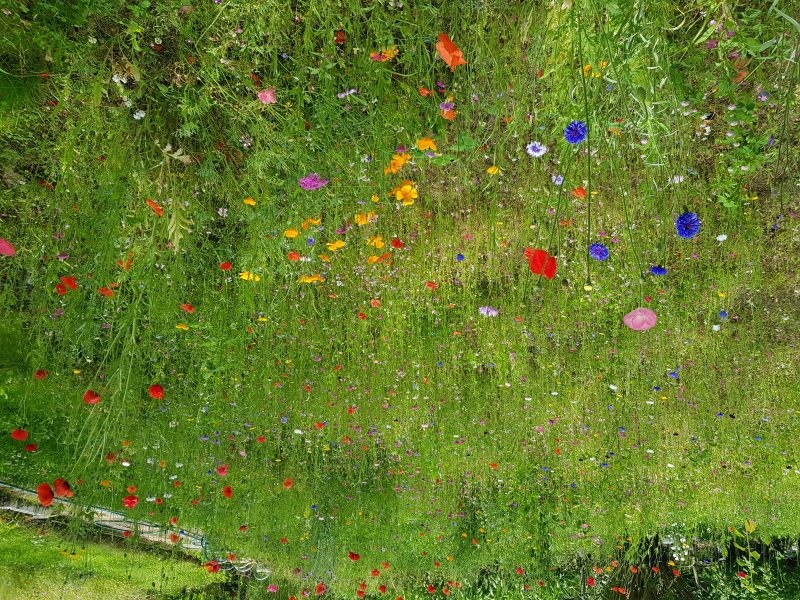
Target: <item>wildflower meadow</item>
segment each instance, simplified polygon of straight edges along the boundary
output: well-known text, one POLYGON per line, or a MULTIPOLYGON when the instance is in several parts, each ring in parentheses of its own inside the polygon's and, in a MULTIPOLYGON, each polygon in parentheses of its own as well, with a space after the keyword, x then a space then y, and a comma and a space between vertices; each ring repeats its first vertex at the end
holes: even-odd
POLYGON ((793 0, 520 0, 109 0, 7 0, 0 11, 0 598, 330 598, 669 599, 800 598, 800 278, 800 109, 800 6, 793 0))

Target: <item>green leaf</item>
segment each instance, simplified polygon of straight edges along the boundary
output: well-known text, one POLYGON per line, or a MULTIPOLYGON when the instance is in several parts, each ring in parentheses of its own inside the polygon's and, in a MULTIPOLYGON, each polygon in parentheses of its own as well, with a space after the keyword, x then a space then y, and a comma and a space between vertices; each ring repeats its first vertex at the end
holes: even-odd
POLYGON ((756 552, 758 551, 751 550, 749 554, 751 555, 749 556, 755 560, 759 560, 761 557, 760 553, 756 552))
POLYGON ((744 526, 745 530, 748 534, 754 532, 756 528, 756 524, 754 521, 750 520, 746 520, 744 526))
POLYGON ((464 133, 458 134, 457 142, 452 148, 453 150, 460 151, 465 151, 474 150, 478 145, 478 141, 473 138, 468 134, 464 133))
POLYGON ((431 164, 438 166, 447 166, 457 160, 457 158, 451 155, 445 154, 440 155, 430 159, 431 164))

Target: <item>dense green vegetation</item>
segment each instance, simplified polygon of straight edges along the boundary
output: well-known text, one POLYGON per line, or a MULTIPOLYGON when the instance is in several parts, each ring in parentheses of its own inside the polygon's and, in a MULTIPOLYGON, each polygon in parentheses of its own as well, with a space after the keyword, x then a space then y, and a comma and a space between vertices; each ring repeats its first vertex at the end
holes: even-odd
POLYGON ((234 553, 269 564, 272 577, 248 586, 250 596, 365 595, 412 598, 436 595, 547 598, 787 597, 800 529, 798 249, 798 10, 792 2, 477 1, 129 2, 10 2, 0 16, 0 240, 0 429, 0 480, 31 488, 65 478, 80 504, 103 506, 168 527, 205 532, 209 561, 234 553), (638 332, 622 320, 637 307, 656 313, 656 326, 638 332), (436 47, 443 31, 464 54, 448 68, 436 47), (555 257, 555 275, 535 262, 534 249, 555 257))

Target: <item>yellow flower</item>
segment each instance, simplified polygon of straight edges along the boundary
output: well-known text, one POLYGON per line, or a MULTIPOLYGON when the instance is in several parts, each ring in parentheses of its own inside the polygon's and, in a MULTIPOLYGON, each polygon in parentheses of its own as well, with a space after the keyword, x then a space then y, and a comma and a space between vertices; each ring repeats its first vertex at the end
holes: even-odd
POLYGON ((379 249, 383 247, 385 244, 383 240, 382 236, 373 236, 367 241, 367 245, 371 245, 379 249))
POLYGON ((368 264, 372 265, 373 264, 374 264, 381 258, 376 255, 372 255, 368 257, 368 264))
POLYGON ((291 229, 287 229, 284 233, 285 237, 292 239, 298 236, 299 235, 299 231, 293 228, 289 228, 291 229))
POLYGON ((246 197, 243 201, 243 203, 250 206, 254 206, 256 205, 256 201, 251 197, 246 197))
POLYGON ((321 223, 321 218, 308 218, 302 223, 301 227, 304 231, 308 229, 309 225, 313 224, 314 225, 320 225, 321 223))
POLYGON ((494 166, 490 166, 487 170, 487 173, 491 176, 497 175, 502 170, 498 167, 493 165, 494 166))
POLYGON ((308 283, 323 282, 326 280, 318 274, 314 274, 312 275, 303 275, 299 277, 298 282, 303 283, 308 283))
POLYGON ((374 211, 370 211, 366 213, 360 213, 355 215, 355 220, 358 225, 361 226, 365 225, 370 222, 374 220, 376 214, 374 211))
POLYGON ((429 149, 434 152, 438 151, 437 150, 436 144, 434 140, 428 137, 424 137, 426 138, 422 138, 416 142, 416 146, 420 151, 424 151, 429 149))
POLYGON ((373 194, 371 197, 372 202, 376 203, 379 201, 379 197, 377 194, 373 194))
POLYGON ((335 251, 342 248, 347 244, 341 240, 336 240, 335 242, 329 243, 326 244, 327 248, 332 251, 335 251))
POLYGON ((396 196, 397 200, 402 201, 404 206, 409 206, 414 204, 414 200, 418 198, 418 193, 417 189, 410 184, 405 184, 400 187, 396 192, 396 196))
POLYGON ((322 254, 320 255, 319 256, 320 260, 321 260, 325 262, 329 262, 330 260, 329 256, 326 254, 322 254))
POLYGON ((384 174, 393 173, 397 173, 402 166, 411 159, 410 155, 406 153, 393 155, 390 161, 390 165, 384 170, 384 174))
POLYGON ((188 325, 184 324, 181 323, 181 324, 176 325, 176 329, 187 331, 190 329, 188 325))
POLYGON ((240 279, 247 281, 254 281, 258 282, 261 279, 259 275, 253 273, 247 272, 244 272, 240 273, 240 279))

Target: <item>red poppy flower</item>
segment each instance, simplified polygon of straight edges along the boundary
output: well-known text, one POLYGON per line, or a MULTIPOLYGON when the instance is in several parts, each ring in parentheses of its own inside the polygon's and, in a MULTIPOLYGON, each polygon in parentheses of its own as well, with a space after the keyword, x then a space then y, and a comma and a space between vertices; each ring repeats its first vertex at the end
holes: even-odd
POLYGON ((358 590, 357 589, 356 594, 358 598, 364 598, 365 596, 365 592, 362 590, 358 590))
POLYGON ((206 562, 205 567, 209 573, 216 573, 220 570, 220 566, 217 562, 216 560, 211 560, 211 561, 206 562))
POLYGON ((445 586, 442 590, 443 595, 447 596, 450 594, 450 590, 446 587, 445 586))
POLYGON ((31 452, 35 452, 38 448, 37 444, 33 443, 26 445, 24 448, 25 451, 31 452))
POLYGON ((61 283, 57 283, 59 284, 56 284, 55 291, 60 295, 66 295, 67 291, 67 289, 65 285, 61 283))
POLYGON ((127 491, 131 494, 135 493, 137 491, 137 487, 132 485, 127 487, 127 491))
POLYGON ((34 375, 35 380, 43 380, 47 378, 48 372, 45 370, 37 370, 34 375))
POLYGON ((137 496, 133 495, 130 495, 123 498, 123 503, 124 507, 132 509, 136 506, 139 500, 137 496))
POLYGON ((419 94, 424 97, 433 95, 433 91, 423 87, 419 87, 418 89, 419 94))
POLYGON ((223 476, 227 476, 229 467, 227 464, 223 464, 218 467, 217 470, 218 475, 223 476))
POLYGON ((587 584, 588 586, 593 587, 595 584, 595 579, 591 577, 587 578, 587 584))
POLYGON ((334 42, 339 45, 346 43, 346 35, 345 31, 341 30, 337 30, 335 33, 334 38, 334 42))
POLYGON ((362 590, 366 590, 366 583, 362 581, 359 585, 358 587, 362 590))
POLYGON ((587 195, 587 194, 586 190, 582 187, 577 187, 572 190, 572 193, 575 198, 580 199, 585 199, 587 195))
POLYGON ((85 393, 83 397, 83 401, 87 404, 92 405, 96 405, 101 401, 101 397, 97 393, 90 389, 85 393))
POLYGON ((184 311, 192 315, 195 311, 194 307, 191 304, 185 303, 179 305, 180 308, 184 311))
POLYGON ((128 538, 130 538, 132 535, 133 534, 129 531, 127 530, 123 532, 123 537, 128 538))
POLYGON ((101 287, 99 288, 98 289, 98 293, 108 298, 114 297, 113 296, 113 292, 110 288, 106 287, 101 287))
POLYGON ((159 384, 154 384, 148 387, 148 392, 151 398, 156 399, 163 399, 164 395, 164 391, 163 387, 159 384))
POLYGON ((48 483, 43 483, 38 485, 37 489, 37 493, 38 499, 41 505, 47 507, 51 505, 54 498, 54 494, 52 489, 48 483))
POLYGON ((257 442, 260 443, 264 443, 265 441, 265 436, 260 436, 257 438, 257 442))
POLYGON ((386 585, 380 585, 378 588, 379 592, 383 594, 385 594, 387 590, 386 585))
POLYGON ((287 259, 291 261, 299 261, 301 257, 301 256, 298 252, 294 251, 290 251, 287 255, 287 259))
POLYGON ((384 570, 388 570, 390 566, 388 562, 382 562, 381 565, 384 570))
POLYGON ((747 574, 741 571, 737 573, 737 576, 742 579, 747 578, 747 574))
POLYGON ((655 566, 654 567, 653 565, 652 570, 654 573, 658 573, 659 572, 659 568, 655 566))
POLYGON ((521 567, 517 567, 516 570, 517 574, 520 575, 524 575, 525 572, 524 571, 521 567))
POLYGON ((676 569, 673 569, 672 572, 675 577, 679 577, 680 576, 680 572, 676 569))
POLYGON ((67 497, 71 497, 75 494, 71 490, 70 484, 66 480, 59 478, 54 481, 54 486, 55 492, 58 496, 67 497))
POLYGON ((425 285, 426 285, 426 287, 432 290, 436 290, 439 286, 438 284, 432 281, 427 281, 425 285))
POLYGON ((348 553, 348 558, 349 556, 350 560, 356 561, 360 559, 360 555, 351 551, 351 552, 348 553))
POLYGON ((320 596, 325 594, 327 590, 327 586, 323 583, 319 581, 316 585, 315 590, 316 595, 320 596))
POLYGON ((223 495, 227 498, 232 498, 233 492, 232 487, 230 486, 224 486, 223 491, 223 495))
POLYGON ((283 483, 283 487, 287 490, 292 488, 293 486, 293 481, 291 478, 287 478, 283 483))
POLYGON ((436 591, 435 587, 432 585, 428 585, 427 590, 430 593, 435 593, 436 591))
POLYGON ((398 238, 393 238, 390 242, 393 248, 400 249, 404 248, 405 244, 398 238))
POLYGON ((365 320, 367 317, 365 313, 359 311, 358 316, 361 320, 365 320))
POLYGON ((77 278, 73 276, 63 276, 65 277, 60 277, 60 281, 73 291, 78 289, 77 278))
POLYGON ((371 571, 371 575, 374 577, 378 577, 380 574, 379 570, 378 569, 374 569, 371 571))
POLYGON ((24 430, 14 429, 11 433, 12 439, 19 441, 25 441, 28 437, 28 432, 24 430))
POLYGON ((218 265, 220 269, 224 271, 228 271, 232 269, 232 265, 231 263, 226 261, 226 262, 221 263, 218 265))
POLYGON ((538 275, 542 275, 549 280, 553 279, 556 272, 556 262, 555 257, 549 255, 546 251, 538 249, 527 248, 525 251, 525 257, 527 258, 531 272, 538 275))
POLYGON ((169 536, 171 543, 176 544, 180 541, 180 537, 178 534, 174 533, 170 533, 170 536, 169 536))

